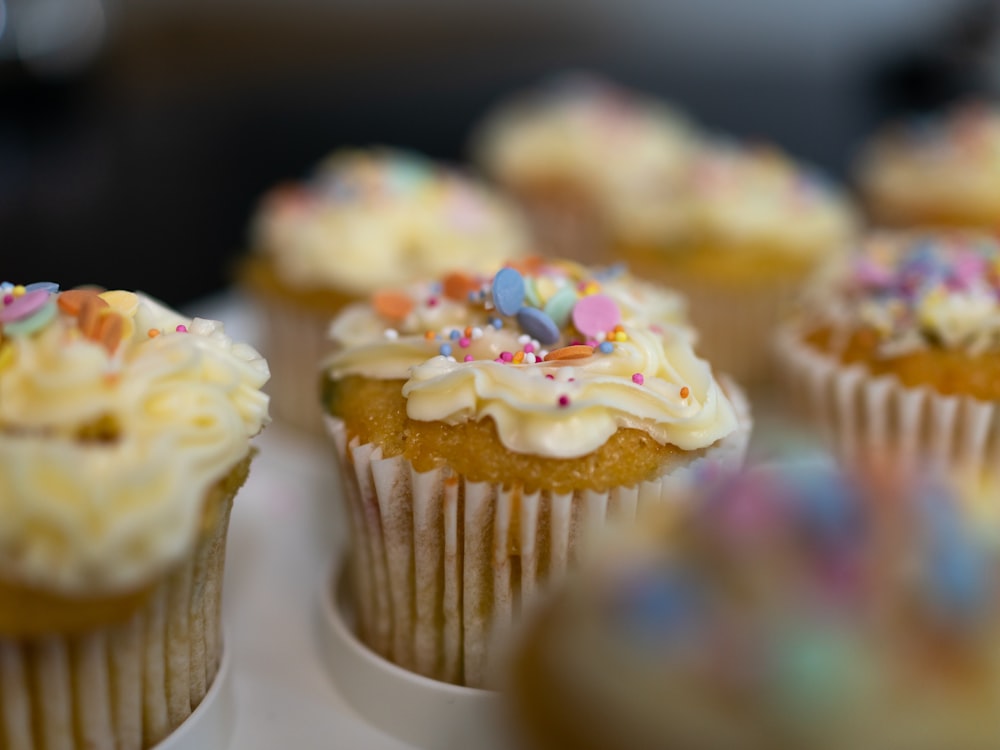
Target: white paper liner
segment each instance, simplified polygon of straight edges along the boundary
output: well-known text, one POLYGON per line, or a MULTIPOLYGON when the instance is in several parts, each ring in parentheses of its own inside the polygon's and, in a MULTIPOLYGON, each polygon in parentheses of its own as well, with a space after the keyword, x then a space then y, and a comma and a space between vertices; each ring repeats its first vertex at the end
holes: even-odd
MULTIPOLYGON (((698 335, 696 351, 717 370, 728 373, 751 391, 773 380, 775 371, 771 350, 773 332, 793 308, 801 289, 801 281, 776 275, 763 284, 758 282, 741 285, 720 282, 698 275, 666 268, 657 278, 687 297, 689 318, 698 335)), ((670 262, 665 255, 664 266, 670 262)))
POLYGON ((80 634, 18 639, 0 637, 0 747, 4 750, 139 750, 152 747, 181 725, 205 697, 218 670, 222 652, 221 595, 227 530, 234 491, 220 498, 212 527, 205 530, 191 555, 153 590, 147 602, 126 621, 80 634))
POLYGON ((446 469, 418 472, 402 457, 383 458, 379 446, 349 440, 341 420, 327 416, 327 426, 338 448, 350 526, 350 567, 361 638, 371 649, 400 666, 434 679, 474 687, 484 686, 488 672, 488 643, 504 634, 540 591, 587 554, 589 536, 610 520, 630 521, 642 516, 646 507, 668 502, 675 489, 713 467, 734 468, 742 464, 751 427, 749 408, 741 392, 729 383, 725 387, 738 411, 739 429, 698 456, 667 467, 658 479, 605 492, 531 492, 466 479, 446 469))
POLYGON ((804 342, 802 332, 787 324, 776 335, 775 351, 791 397, 799 412, 815 427, 840 460, 851 466, 884 458, 906 468, 929 464, 937 468, 978 474, 989 467, 996 467, 1000 458, 1000 412, 996 404, 967 397, 942 395, 927 387, 913 388, 904 386, 894 375, 872 376, 861 364, 845 365, 804 342))
POLYGON ((276 295, 254 294, 253 299, 261 311, 261 331, 260 352, 269 362, 270 378, 264 389, 270 394, 270 413, 274 420, 316 435, 324 434, 320 404, 321 360, 332 348, 327 334, 332 313, 297 305, 276 295))

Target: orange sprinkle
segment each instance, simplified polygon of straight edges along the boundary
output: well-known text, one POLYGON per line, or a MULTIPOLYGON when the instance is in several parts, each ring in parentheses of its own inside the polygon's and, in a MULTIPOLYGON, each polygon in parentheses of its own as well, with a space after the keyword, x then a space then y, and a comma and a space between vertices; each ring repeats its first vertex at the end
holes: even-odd
POLYGON ((403 320, 414 309, 414 303, 411 298, 401 292, 393 290, 377 291, 371 299, 376 313, 385 318, 397 321, 403 320))
POLYGON ((104 310, 108 308, 107 302, 95 295, 84 298, 79 309, 78 320, 78 326, 85 337, 95 340, 99 338, 99 331, 100 319, 104 310))
POLYGON ((158 329, 150 329, 146 332, 149 338, 154 338, 160 335, 161 331, 158 329))
POLYGON ((523 362, 524 358, 524 351, 518 351, 513 354, 512 362, 515 364, 519 364, 523 362))
POLYGON ((91 289, 73 289, 62 292, 58 295, 57 302, 59 309, 64 313, 73 316, 78 316, 85 301, 89 299, 98 299, 103 306, 107 307, 107 302, 100 298, 98 291, 91 289))
POLYGON ((689 398, 688 397, 690 393, 689 387, 685 386, 680 389, 680 397, 683 399, 689 398))
POLYGON ((122 316, 115 312, 108 312, 100 317, 97 328, 97 337, 99 341, 109 353, 113 353, 118 347, 123 337, 124 331, 124 320, 122 316))
POLYGON ((620 324, 618 324, 614 327, 613 331, 617 333, 620 332, 624 332, 624 327, 620 324))
POLYGON ((513 268, 523 274, 533 274, 546 264, 544 257, 534 255, 524 257, 507 261, 505 266, 513 268))
POLYGON ((461 272, 453 272, 446 275, 442 281, 442 292, 446 298, 458 301, 467 301, 470 293, 478 291, 480 286, 476 279, 469 275, 461 272))
POLYGON ((584 358, 593 355, 593 347, 586 345, 572 345, 550 351, 545 357, 543 361, 549 361, 584 358))
POLYGON ((472 335, 472 331, 473 331, 472 327, 466 327, 463 332, 465 337, 470 338, 472 335))
POLYGON ((431 330, 429 330, 425 332, 424 337, 426 340, 432 340, 434 339, 436 334, 431 330))

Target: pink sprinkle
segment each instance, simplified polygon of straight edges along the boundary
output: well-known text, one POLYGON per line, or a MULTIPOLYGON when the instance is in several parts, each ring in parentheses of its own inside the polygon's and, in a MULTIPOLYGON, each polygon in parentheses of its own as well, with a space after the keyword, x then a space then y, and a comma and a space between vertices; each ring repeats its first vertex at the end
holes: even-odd
POLYGON ((523 350, 526 353, 533 353, 535 352, 535 348, 533 344, 529 342, 524 345, 523 350))
POLYGON ((637 372, 632 375, 632 380, 635 384, 640 385, 644 385, 644 376, 640 373, 637 372))
POLYGON ((427 299, 427 306, 430 307, 434 307, 438 304, 438 300, 436 297, 432 297, 427 299))
POLYGON ((505 362, 511 362, 513 359, 513 354, 508 351, 503 351, 500 355, 501 360, 505 362))
POLYGON ((599 342, 598 342, 594 339, 589 339, 584 343, 589 346, 593 347, 597 347, 599 342))
POLYGON ((187 327, 182 324, 177 326, 175 330, 178 332, 183 333, 187 333, 188 331, 187 327))
POLYGON ((466 337, 461 337, 458 342, 461 348, 467 348, 471 342, 470 338, 466 337))
POLYGON ((546 379, 553 380, 555 379, 555 376, 552 374, 546 374, 545 377, 546 379))
POLYGON ((574 325, 578 331, 588 337, 593 337, 602 332, 610 331, 621 322, 621 312, 616 302, 609 296, 602 294, 595 294, 579 300, 572 310, 571 317, 574 325))
POLYGON ((3 296, 3 302, 6 306, 7 305, 11 304, 14 300, 15 299, 13 295, 12 294, 8 294, 3 296))
POLYGON ((505 363, 505 362, 502 357, 496 357, 494 361, 501 364, 505 363))
POLYGON ((464 362, 470 362, 474 360, 473 356, 469 354, 467 354, 463 359, 464 362))
POLYGON ((558 399, 558 405, 561 407, 566 407, 569 405, 570 401, 569 397, 565 395, 561 395, 558 399))

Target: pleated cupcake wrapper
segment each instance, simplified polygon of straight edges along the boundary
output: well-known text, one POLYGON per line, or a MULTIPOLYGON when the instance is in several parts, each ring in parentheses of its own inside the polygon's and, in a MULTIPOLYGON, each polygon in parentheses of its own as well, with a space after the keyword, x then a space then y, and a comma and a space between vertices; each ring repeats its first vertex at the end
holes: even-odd
POLYGON ((295 305, 275 295, 260 294, 253 297, 261 312, 261 351, 269 363, 271 377, 265 389, 271 396, 270 413, 276 421, 287 424, 316 435, 324 435, 320 404, 320 377, 319 362, 332 350, 327 331, 333 314, 295 305))
POLYGON ((995 404, 968 397, 942 395, 926 387, 916 388, 906 387, 894 376, 873 376, 861 365, 845 365, 804 343, 800 332, 788 324, 776 336, 775 353, 791 398, 799 413, 806 417, 840 459, 850 465, 869 464, 873 460, 888 460, 905 469, 925 466, 977 476, 983 471, 1000 467, 1000 411, 995 404))
POLYGON ((642 516, 644 508, 670 502, 675 492, 705 472, 734 468, 742 463, 752 422, 743 395, 729 388, 741 418, 739 430, 684 465, 666 471, 656 480, 605 492, 530 492, 467 479, 446 469, 419 472, 403 457, 384 458, 378 446, 349 439, 342 421, 328 416, 327 425, 338 449, 351 531, 350 566, 361 637, 372 649, 398 665, 428 677, 479 688, 487 682, 489 644, 516 621, 522 608, 587 553, 593 533, 612 521, 629 522, 642 516))
MULTIPOLYGON (((696 349, 698 354, 713 364, 714 369, 727 373, 753 392, 772 381, 775 371, 771 350, 772 333, 793 307, 800 289, 800 281, 775 277, 764 284, 756 283, 745 287, 717 282, 705 277, 667 269, 656 277, 687 297, 689 317, 698 334, 696 349)), ((670 263, 665 256, 664 263, 670 263)))
POLYGON ((222 656, 221 598, 227 528, 234 492, 222 498, 212 528, 204 532, 190 557, 155 587, 145 605, 121 623, 75 635, 51 635, 29 639, 0 638, 0 750, 137 750, 154 746, 185 721, 204 698, 216 674, 222 656))

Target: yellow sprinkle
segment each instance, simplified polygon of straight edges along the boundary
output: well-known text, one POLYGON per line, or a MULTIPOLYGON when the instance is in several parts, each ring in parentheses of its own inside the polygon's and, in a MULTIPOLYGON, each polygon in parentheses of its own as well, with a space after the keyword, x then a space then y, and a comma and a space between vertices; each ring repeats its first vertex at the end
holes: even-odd
POLYGON ((26 292, 26 287, 22 285, 18 285, 13 288, 12 293, 13 297, 18 297, 23 296, 26 292))
POLYGON ((105 292, 98 295, 107 302, 109 306, 122 315, 128 317, 134 316, 138 307, 139 299, 137 295, 131 292, 120 290, 114 290, 105 292))
POLYGON ((624 332, 620 331, 614 333, 614 340, 618 342, 624 342, 628 340, 628 335, 624 332))
POLYGON ((596 282, 592 281, 588 282, 584 288, 583 293, 586 296, 592 295, 598 293, 600 290, 600 285, 596 282))
POLYGON ((519 351, 515 353, 514 352, 512 362, 515 364, 519 364, 523 362, 524 356, 524 351, 519 351))

